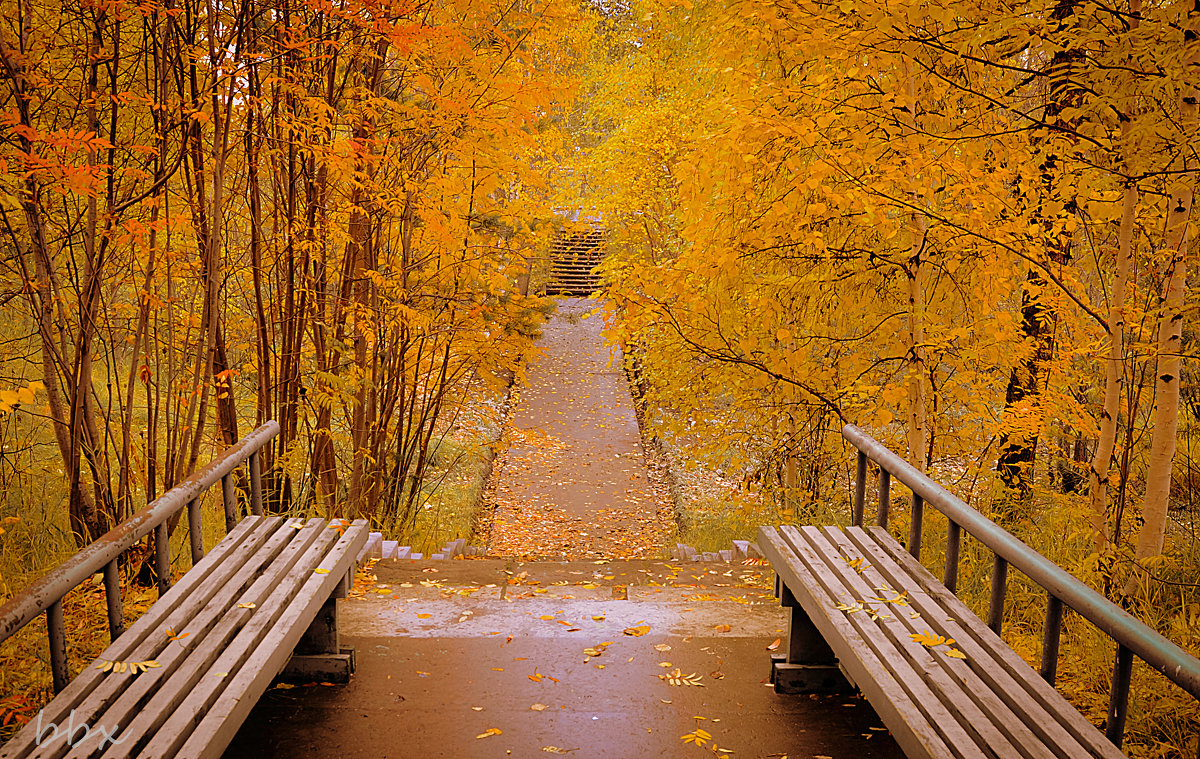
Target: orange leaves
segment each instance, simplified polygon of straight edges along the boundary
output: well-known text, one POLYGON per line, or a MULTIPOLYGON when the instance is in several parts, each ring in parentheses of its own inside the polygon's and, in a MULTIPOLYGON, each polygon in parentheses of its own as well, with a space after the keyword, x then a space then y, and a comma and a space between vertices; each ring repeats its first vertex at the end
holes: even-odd
POLYGON ((941 646, 948 647, 942 652, 951 658, 966 659, 966 655, 956 648, 952 648, 955 642, 954 639, 945 637, 931 631, 926 631, 922 633, 910 634, 909 638, 927 648, 936 649, 941 646))
POLYGON ((186 632, 178 634, 174 631, 172 627, 168 626, 165 630, 168 642, 180 642, 185 638, 191 634, 186 632))
POLYGON ((625 628, 622 632, 628 636, 638 637, 643 636, 650 632, 651 626, 648 624, 643 623, 631 627, 625 628))

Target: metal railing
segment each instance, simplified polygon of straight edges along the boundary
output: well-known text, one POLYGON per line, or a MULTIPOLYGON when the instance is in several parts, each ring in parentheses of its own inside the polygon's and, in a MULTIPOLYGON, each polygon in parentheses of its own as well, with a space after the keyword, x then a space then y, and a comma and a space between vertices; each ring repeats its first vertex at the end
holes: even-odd
POLYGON ((258 451, 280 431, 278 423, 269 421, 226 449, 216 459, 81 550, 0 607, 0 643, 12 636, 40 614, 46 613, 51 667, 55 694, 67 686, 69 679, 62 599, 85 580, 103 570, 110 640, 115 640, 124 630, 123 612, 118 564, 120 556, 142 538, 154 532, 154 564, 160 596, 170 588, 170 551, 168 521, 187 508, 189 543, 193 565, 204 556, 201 525, 200 498, 220 479, 227 532, 237 524, 237 495, 233 477, 234 469, 249 458, 250 480, 250 511, 255 515, 263 514, 261 476, 258 451))
POLYGON ((877 525, 887 528, 890 503, 890 483, 893 476, 913 491, 909 551, 919 561, 924 505, 930 504, 948 518, 948 528, 944 583, 952 592, 956 591, 961 538, 963 529, 993 552, 994 558, 987 625, 998 634, 1001 630, 1009 566, 1020 571, 1048 592, 1040 674, 1051 686, 1055 682, 1064 603, 1117 643, 1105 736, 1119 748, 1123 740, 1134 654, 1200 701, 1200 661, 1018 539, 1011 533, 978 512, 858 428, 849 424, 842 428, 842 436, 858 449, 853 508, 854 525, 863 526, 868 458, 879 466, 877 525))

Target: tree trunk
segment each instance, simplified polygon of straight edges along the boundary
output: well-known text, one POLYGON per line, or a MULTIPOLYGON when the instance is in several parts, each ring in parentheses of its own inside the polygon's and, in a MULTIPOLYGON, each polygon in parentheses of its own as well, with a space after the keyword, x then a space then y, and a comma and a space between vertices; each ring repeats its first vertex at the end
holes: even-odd
POLYGON ((1109 345, 1105 366, 1105 387, 1097 448, 1089 466, 1089 515, 1093 532, 1093 547, 1098 554, 1107 550, 1110 541, 1107 512, 1107 492, 1118 424, 1117 420, 1122 391, 1125 321, 1125 301, 1132 255, 1135 215, 1139 192, 1135 182, 1129 181, 1124 189, 1123 208, 1108 323, 1109 345))
MULTIPOLYGON (((1004 485, 1015 491, 1023 503, 1029 496, 1043 417, 1040 398, 1043 375, 1054 353, 1053 336, 1056 316, 1041 298, 1050 284, 1035 265, 1030 269, 1022 296, 1022 332, 1033 353, 1013 368, 1006 391, 1004 415, 1008 421, 1000 439, 1000 454, 996 468, 1004 485), (1017 408, 1032 417, 1014 424, 1012 417, 1017 408)), ((1077 49, 1061 49, 1054 54, 1046 70, 1049 83, 1049 91, 1043 121, 1060 128, 1046 135, 1041 170, 1045 178, 1042 190, 1047 199, 1061 200, 1064 215, 1077 213, 1077 198, 1055 198, 1054 175, 1068 163, 1055 153, 1055 137, 1073 134, 1077 119, 1064 119, 1061 114, 1078 105, 1083 92, 1072 78, 1073 69, 1083 53, 1077 49)), ((1044 213, 1040 206, 1037 214, 1046 233, 1047 263, 1062 266, 1070 262, 1072 240, 1069 232, 1056 230, 1056 219, 1044 213)), ((1051 15, 1052 19, 1066 23, 1075 13, 1077 0, 1059 0, 1051 15)), ((1058 146, 1075 150, 1074 145, 1064 141, 1058 146)))
MULTIPOLYGON (((929 464, 926 459, 927 449, 926 349, 925 344, 924 309, 925 302, 924 283, 926 265, 924 257, 927 239, 928 220, 924 212, 915 208, 926 201, 917 190, 920 181, 916 167, 916 150, 910 150, 910 191, 914 208, 910 216, 910 233, 912 238, 909 257, 904 267, 907 295, 907 338, 906 353, 908 400, 908 438, 909 462, 923 473, 929 464)), ((916 111, 917 105, 916 80, 908 60, 904 58, 903 65, 907 91, 908 109, 903 125, 905 137, 915 141, 917 132, 916 111)))
MULTIPOLYGON (((1173 254, 1164 280, 1159 324, 1154 421, 1142 514, 1142 525, 1134 554, 1139 562, 1162 553, 1166 529, 1179 414, 1182 328, 1186 303, 1186 273, 1189 242, 1189 222, 1193 203, 1194 187, 1189 172, 1196 169, 1190 152, 1185 152, 1182 161, 1184 171, 1169 192, 1166 225, 1166 248, 1173 254)), ((1179 107, 1181 132, 1187 135, 1197 122, 1198 94, 1195 76, 1185 77, 1180 90, 1179 107)), ((1184 61, 1184 71, 1193 73, 1200 62, 1200 47, 1196 34, 1200 26, 1200 0, 1196 0, 1186 26, 1185 45, 1192 47, 1184 61)), ((1136 591, 1144 573, 1136 570, 1129 578, 1125 590, 1128 595, 1136 591)))

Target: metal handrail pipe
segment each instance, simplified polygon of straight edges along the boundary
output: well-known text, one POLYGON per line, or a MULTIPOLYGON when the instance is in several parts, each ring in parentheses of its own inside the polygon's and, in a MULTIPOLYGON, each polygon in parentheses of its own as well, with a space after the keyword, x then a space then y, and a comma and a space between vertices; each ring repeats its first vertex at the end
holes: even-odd
POLYGON ((1200 700, 1200 661, 1081 581, 958 498, 854 425, 845 425, 842 430, 843 437, 896 478, 998 555, 1046 590, 1194 697, 1200 700))
POLYGON ((0 607, 0 642, 6 640, 40 614, 44 612, 89 577, 97 573, 157 527, 185 508, 191 500, 201 497, 206 490, 244 461, 280 431, 278 422, 268 421, 238 442, 228 447, 214 460, 149 504, 144 509, 115 527, 39 579, 0 607))

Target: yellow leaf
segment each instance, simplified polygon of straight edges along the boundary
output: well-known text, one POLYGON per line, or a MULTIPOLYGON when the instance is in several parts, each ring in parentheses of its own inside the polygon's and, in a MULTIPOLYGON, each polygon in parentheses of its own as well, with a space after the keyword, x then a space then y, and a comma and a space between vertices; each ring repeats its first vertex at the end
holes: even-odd
POLYGON ((643 624, 623 629, 623 633, 628 636, 644 636, 650 631, 651 627, 649 624, 643 624))
POLYGON ((953 644, 953 639, 948 639, 931 631, 927 631, 923 633, 910 634, 909 637, 914 641, 926 647, 934 647, 945 644, 953 644))
POLYGON ((329 574, 331 570, 324 568, 317 568, 313 571, 318 574, 329 574))
POLYGON ((490 728, 482 733, 476 736, 476 739, 481 739, 489 737, 496 735, 502 734, 502 730, 498 728, 490 728))
POLYGON ((779 648, 781 644, 781 638, 777 638, 770 644, 766 647, 768 651, 769 650, 773 651, 779 648))
POLYGON ((967 658, 965 654, 956 648, 952 648, 945 652, 947 656, 954 658, 963 659, 967 658))

